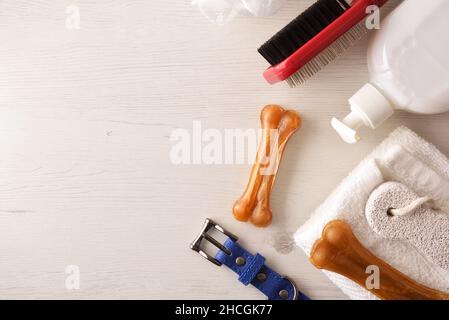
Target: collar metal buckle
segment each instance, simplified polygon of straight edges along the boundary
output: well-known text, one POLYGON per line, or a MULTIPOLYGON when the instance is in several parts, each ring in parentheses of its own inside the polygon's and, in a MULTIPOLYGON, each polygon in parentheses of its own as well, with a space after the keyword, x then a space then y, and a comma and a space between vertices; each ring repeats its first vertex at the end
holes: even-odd
POLYGON ((200 233, 192 243, 191 242, 190 248, 198 253, 206 259, 211 262, 218 266, 223 264, 207 253, 202 250, 200 246, 203 239, 208 241, 222 251, 229 255, 231 254, 230 250, 228 249, 222 244, 213 238, 208 234, 208 231, 213 228, 232 239, 233 241, 237 241, 238 239, 236 236, 229 232, 219 225, 210 219, 207 218, 204 223, 203 227, 200 233))

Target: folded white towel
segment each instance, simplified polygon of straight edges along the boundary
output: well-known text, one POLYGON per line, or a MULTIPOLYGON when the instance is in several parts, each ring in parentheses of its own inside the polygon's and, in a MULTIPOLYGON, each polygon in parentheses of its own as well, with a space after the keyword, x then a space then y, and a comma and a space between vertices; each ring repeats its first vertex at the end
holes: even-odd
MULTIPOLYGON (((320 238, 323 227, 332 220, 340 219, 349 223, 360 242, 377 256, 418 282, 438 290, 449 292, 449 272, 428 261, 417 249, 407 243, 385 239, 376 234, 369 226, 365 214, 365 206, 372 191, 384 181, 397 181, 406 185, 418 195, 432 198, 436 206, 445 212, 449 212, 449 160, 433 146, 405 127, 401 127, 396 130, 361 163, 315 211, 310 219, 295 233, 295 242, 309 255, 315 241, 320 238)), ((377 299, 374 295, 350 280, 332 272, 324 271, 326 275, 352 299, 377 299)))

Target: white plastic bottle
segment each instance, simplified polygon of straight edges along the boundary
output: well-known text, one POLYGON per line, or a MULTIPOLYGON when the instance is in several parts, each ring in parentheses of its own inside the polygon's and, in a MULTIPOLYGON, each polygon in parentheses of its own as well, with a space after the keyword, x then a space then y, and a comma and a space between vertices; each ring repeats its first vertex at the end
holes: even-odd
POLYGON ((370 73, 370 82, 365 85, 349 100, 351 112, 344 120, 332 119, 332 126, 347 143, 355 143, 360 140, 356 130, 365 125, 374 129, 394 114, 394 109, 402 109, 413 113, 426 114, 437 114, 449 111, 449 0, 404 0, 382 23, 380 29, 373 34, 368 50, 368 65, 370 73))

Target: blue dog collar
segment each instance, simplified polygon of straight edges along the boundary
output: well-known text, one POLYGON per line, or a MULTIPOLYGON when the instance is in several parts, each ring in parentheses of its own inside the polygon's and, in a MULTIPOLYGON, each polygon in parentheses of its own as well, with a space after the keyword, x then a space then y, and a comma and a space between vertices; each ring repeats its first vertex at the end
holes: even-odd
POLYGON ((191 245, 191 249, 197 252, 209 261, 219 266, 224 265, 228 267, 235 272, 239 276, 238 280, 246 286, 250 284, 254 286, 271 300, 309 300, 309 298, 300 292, 292 281, 286 277, 280 275, 265 264, 265 258, 259 254, 253 255, 246 250, 237 243, 238 238, 211 220, 206 218, 203 228, 201 232, 191 245), (219 250, 214 258, 200 248, 202 240, 206 240, 216 246, 219 250), (207 231, 214 228, 228 237, 223 245, 209 235, 207 231))

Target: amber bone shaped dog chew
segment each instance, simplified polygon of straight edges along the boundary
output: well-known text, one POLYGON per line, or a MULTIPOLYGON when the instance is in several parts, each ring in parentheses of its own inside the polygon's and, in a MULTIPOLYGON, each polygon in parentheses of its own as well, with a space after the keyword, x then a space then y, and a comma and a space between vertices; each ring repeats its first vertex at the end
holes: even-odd
POLYGON ((270 207, 270 195, 277 173, 278 169, 286 144, 291 136, 298 130, 301 124, 301 119, 295 111, 289 110, 285 110, 281 107, 276 105, 267 105, 261 112, 260 120, 263 134, 255 162, 252 168, 248 184, 244 193, 235 203, 233 209, 233 213, 235 218, 240 221, 249 221, 257 227, 266 227, 272 222, 272 213, 270 207))
POLYGON ((357 283, 368 290, 381 299, 390 300, 449 300, 449 295, 445 293, 429 288, 416 282, 405 275, 374 255, 359 242, 346 222, 335 220, 327 224, 323 230, 321 239, 316 241, 311 251, 310 261, 318 268, 334 272, 342 275, 357 283), (367 288, 366 283, 367 277, 370 276, 366 272, 368 266, 378 266, 380 273, 380 277, 379 282, 380 288, 376 289, 367 288))

